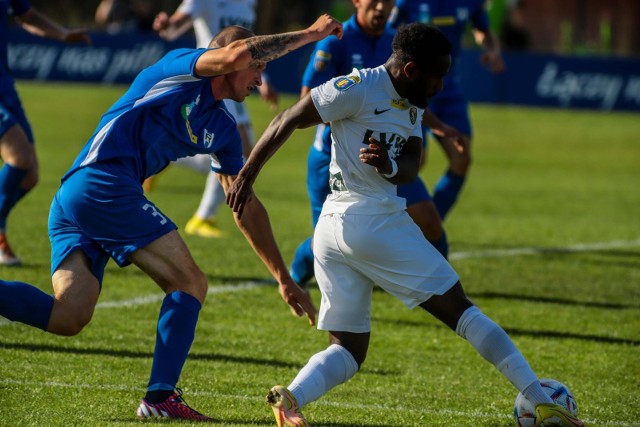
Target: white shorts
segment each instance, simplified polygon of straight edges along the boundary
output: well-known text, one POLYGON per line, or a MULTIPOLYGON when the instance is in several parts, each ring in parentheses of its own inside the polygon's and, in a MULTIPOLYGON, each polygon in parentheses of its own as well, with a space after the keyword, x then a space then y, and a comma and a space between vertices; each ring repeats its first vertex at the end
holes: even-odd
POLYGON ((424 302, 434 295, 442 295, 457 283, 459 279, 457 274, 442 255, 426 240, 419 228, 405 211, 388 215, 365 215, 331 214, 322 216, 316 226, 314 238, 315 274, 322 296, 317 329, 334 331, 360 333, 370 332, 370 316, 373 286, 377 285, 400 300, 411 309, 424 302))

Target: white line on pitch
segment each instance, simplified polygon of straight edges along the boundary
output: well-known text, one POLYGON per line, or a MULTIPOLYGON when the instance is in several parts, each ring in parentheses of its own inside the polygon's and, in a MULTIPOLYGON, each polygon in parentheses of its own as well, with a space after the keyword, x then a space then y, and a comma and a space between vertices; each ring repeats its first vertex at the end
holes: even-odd
MULTIPOLYGON (((408 408, 400 405, 396 406, 371 404, 353 404, 322 399, 313 403, 314 406, 319 406, 336 407, 348 409, 354 409, 401 412, 408 412, 422 414, 435 414, 450 415, 471 418, 498 418, 503 419, 512 418, 511 414, 501 414, 471 411, 458 411, 445 409, 417 408, 408 408)), ((120 391, 135 392, 142 394, 145 390, 141 387, 135 387, 122 385, 108 384, 96 384, 68 383, 53 381, 27 381, 8 379, 0 379, 0 385, 12 386, 23 386, 30 387, 34 386, 55 388, 116 390, 120 391)), ((222 398, 231 400, 256 401, 261 398, 244 395, 235 395, 204 391, 189 390, 189 394, 192 395, 212 397, 218 399, 222 398)), ((588 424, 595 425, 629 427, 635 427, 640 426, 639 422, 611 421, 602 421, 595 419, 584 419, 588 424)))

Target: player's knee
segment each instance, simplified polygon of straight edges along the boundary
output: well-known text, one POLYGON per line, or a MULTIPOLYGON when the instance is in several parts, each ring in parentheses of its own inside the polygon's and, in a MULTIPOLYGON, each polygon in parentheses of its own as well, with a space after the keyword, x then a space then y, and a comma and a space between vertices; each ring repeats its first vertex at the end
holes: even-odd
POLYGON ((466 150, 451 158, 450 169, 455 173, 459 175, 466 175, 467 171, 471 168, 472 158, 468 150, 466 150))
POLYGON ((206 297, 208 286, 208 282, 205 274, 201 270, 196 268, 189 272, 189 276, 184 282, 183 288, 180 290, 190 294, 196 298, 203 304, 206 297))
POLYGON ((84 328, 91 321, 93 313, 93 309, 80 309, 73 312, 66 313, 59 321, 55 323, 55 328, 49 331, 64 336, 74 336, 80 333, 84 328))

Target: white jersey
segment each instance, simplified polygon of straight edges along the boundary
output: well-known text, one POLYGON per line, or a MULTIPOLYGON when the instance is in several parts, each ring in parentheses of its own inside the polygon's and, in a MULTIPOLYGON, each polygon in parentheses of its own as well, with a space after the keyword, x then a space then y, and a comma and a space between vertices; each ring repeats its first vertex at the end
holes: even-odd
POLYGON ((256 0, 184 0, 177 10, 191 16, 196 37, 198 48, 206 48, 213 37, 215 35, 223 29, 232 25, 238 25, 253 30, 256 18, 256 0))
POLYGON ((335 78, 311 90, 311 97, 323 121, 330 122, 332 133, 332 143, 330 173, 330 181, 331 193, 325 201, 321 215, 340 213, 372 215, 383 214, 406 210, 406 199, 397 196, 397 187, 375 171, 375 168, 360 161, 359 150, 368 144, 369 136, 374 138, 386 145, 391 158, 397 157, 410 136, 422 138, 421 126, 422 110, 412 105, 397 93, 384 66, 359 70, 355 69, 349 75, 335 78))

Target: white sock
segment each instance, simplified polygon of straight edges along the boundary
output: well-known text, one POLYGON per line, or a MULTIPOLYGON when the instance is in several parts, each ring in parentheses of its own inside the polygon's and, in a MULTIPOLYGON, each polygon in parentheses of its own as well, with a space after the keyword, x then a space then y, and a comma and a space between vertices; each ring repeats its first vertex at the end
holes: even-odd
POLYGON ((317 399, 336 386, 345 382, 355 375, 358 370, 358 365, 351 353, 345 348, 336 344, 332 344, 327 349, 312 356, 288 387, 289 391, 293 394, 300 407, 317 399))
POLYGON ((223 189, 214 172, 210 172, 207 176, 205 187, 200 204, 196 212, 197 216, 202 219, 206 219, 215 216, 219 208, 225 201, 225 194, 223 189))
POLYGON ((503 329, 479 310, 475 305, 465 311, 459 320, 456 330, 457 334, 468 340, 478 353, 491 363, 521 392, 534 383, 539 382, 535 374, 521 353, 503 329))
POLYGON ((540 381, 536 380, 522 391, 522 394, 535 406, 541 403, 554 403, 550 396, 547 395, 542 388, 540 381))

